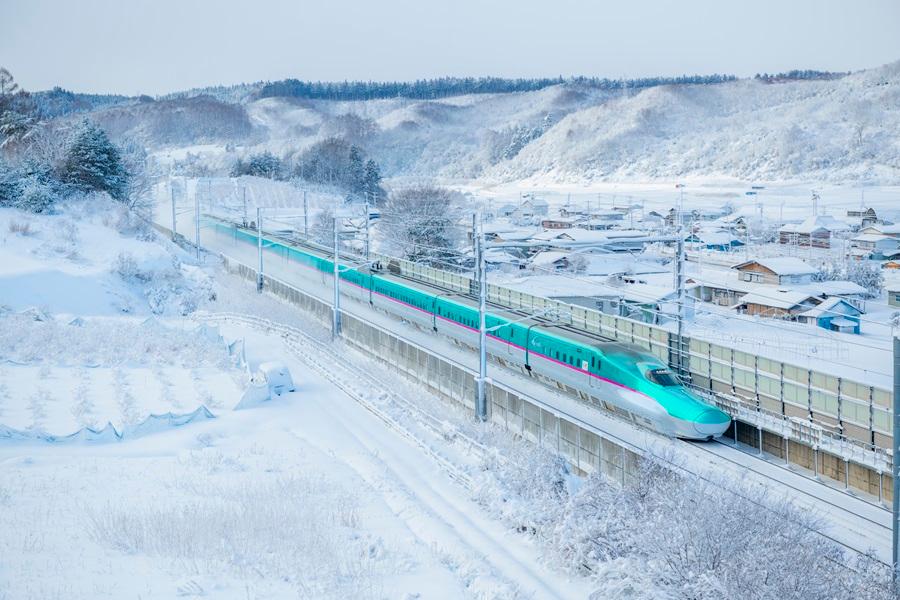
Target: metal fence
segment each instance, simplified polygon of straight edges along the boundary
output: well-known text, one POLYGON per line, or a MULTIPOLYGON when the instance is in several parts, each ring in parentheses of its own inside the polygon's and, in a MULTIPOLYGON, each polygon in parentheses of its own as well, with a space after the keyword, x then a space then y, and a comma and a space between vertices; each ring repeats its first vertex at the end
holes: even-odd
MULTIPOLYGON (((892 394, 889 390, 750 353, 701 339, 689 338, 684 345, 688 348, 688 369, 694 386, 729 396, 744 409, 758 412, 769 417, 779 416, 786 421, 779 429, 795 427, 798 420, 806 420, 818 426, 816 435, 838 439, 848 447, 856 446, 863 451, 886 453, 891 447, 891 416, 892 394)), ((552 310, 567 316, 567 322, 580 329, 643 347, 670 363, 678 352, 671 333, 666 329, 632 319, 533 295, 495 284, 488 284, 488 300, 502 306, 534 312, 552 310)), ((468 292, 472 284, 469 276, 383 255, 375 256, 385 264, 393 263, 402 275, 457 291, 468 292)))

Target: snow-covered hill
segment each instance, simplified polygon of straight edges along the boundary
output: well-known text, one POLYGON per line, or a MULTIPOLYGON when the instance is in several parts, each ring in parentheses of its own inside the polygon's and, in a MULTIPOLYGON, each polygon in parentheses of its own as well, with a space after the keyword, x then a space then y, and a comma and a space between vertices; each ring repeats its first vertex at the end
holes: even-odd
POLYGON ((468 95, 434 100, 397 98, 362 101, 338 101, 283 98, 244 99, 239 105, 206 98, 152 101, 98 110, 93 116, 117 135, 135 135, 166 151, 206 144, 201 159, 214 171, 223 175, 238 156, 267 149, 289 160, 317 140, 337 135, 362 146, 381 164, 385 175, 474 179, 495 183, 528 180, 546 183, 578 183, 594 181, 643 181, 700 178, 778 181, 863 181, 870 184, 900 184, 900 66, 899 62, 832 80, 775 82, 742 80, 712 85, 669 85, 622 92, 581 88, 574 84, 562 84, 531 92, 468 95))

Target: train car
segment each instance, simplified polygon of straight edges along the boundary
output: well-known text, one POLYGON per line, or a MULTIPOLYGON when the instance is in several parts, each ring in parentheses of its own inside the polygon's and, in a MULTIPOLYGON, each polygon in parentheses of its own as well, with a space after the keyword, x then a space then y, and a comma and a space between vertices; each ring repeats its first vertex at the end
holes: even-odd
MULTIPOLYGON (((488 353, 506 362, 519 367, 529 374, 568 386, 585 400, 598 399, 605 408, 665 435, 688 439, 709 439, 722 435, 730 425, 730 417, 721 410, 704 402, 685 387, 660 359, 639 347, 612 341, 602 341, 552 324, 536 321, 526 324, 518 314, 494 307, 486 315, 488 353)), ((396 277, 382 269, 368 267, 354 268, 342 266, 341 279, 347 283, 346 293, 375 307, 477 349, 479 334, 479 312, 471 300, 418 282, 413 283, 396 277)), ((333 262, 319 251, 288 245, 266 238, 265 246, 281 246, 288 257, 304 266, 329 274, 333 273, 333 262)), ((256 234, 216 223, 216 227, 228 228, 235 238, 256 243, 256 234)))

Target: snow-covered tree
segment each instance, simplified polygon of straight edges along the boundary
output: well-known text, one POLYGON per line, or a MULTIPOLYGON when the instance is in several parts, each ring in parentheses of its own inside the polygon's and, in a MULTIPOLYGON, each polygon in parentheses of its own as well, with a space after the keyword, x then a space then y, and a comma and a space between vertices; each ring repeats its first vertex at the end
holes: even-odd
POLYGON ((230 174, 234 177, 245 175, 264 177, 272 179, 279 179, 283 173, 283 164, 281 160, 270 152, 266 151, 261 153, 250 155, 246 161, 239 159, 236 161, 230 174))
POLYGON ((445 189, 428 185, 418 185, 413 187, 395 191, 390 194, 383 210, 379 226, 387 250, 409 260, 444 267, 457 263, 457 250, 463 234, 458 222, 460 211, 453 193, 445 189))
POLYGON ((124 139, 121 145, 121 155, 123 164, 128 176, 124 198, 130 208, 145 212, 152 208, 153 200, 151 193, 154 182, 154 176, 153 167, 143 144, 132 138, 124 139))
POLYGON ((867 290, 870 297, 877 297, 883 289, 884 285, 884 277, 882 272, 878 265, 873 264, 861 261, 851 261, 848 265, 846 271, 846 278, 851 281, 863 287, 867 290))
POLYGON ((371 203, 379 205, 383 203, 386 195, 381 185, 382 178, 379 166, 374 160, 370 159, 365 163, 364 186, 364 193, 371 203))
POLYGON ((365 168, 361 149, 355 145, 351 145, 348 156, 347 172, 345 176, 347 184, 348 190, 352 196, 362 196, 365 191, 365 168))
POLYGON ((127 197, 129 177, 119 151, 103 130, 89 121, 85 119, 73 136, 67 150, 63 168, 64 180, 75 189, 86 192, 95 191, 106 192, 116 200, 125 201, 127 197))
POLYGON ((311 237, 318 243, 329 246, 333 246, 333 223, 334 213, 329 207, 318 212, 310 229, 311 237))

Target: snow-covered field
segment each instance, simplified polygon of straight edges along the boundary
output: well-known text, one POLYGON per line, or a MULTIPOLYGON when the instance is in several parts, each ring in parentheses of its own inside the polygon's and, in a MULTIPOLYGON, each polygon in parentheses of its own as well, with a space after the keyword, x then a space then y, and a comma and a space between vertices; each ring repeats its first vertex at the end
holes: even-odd
MULTIPOLYGON (((199 296, 197 306, 251 310, 310 326, 292 310, 268 298, 257 298, 229 280, 212 283, 216 265, 192 265, 190 256, 142 227, 106 218, 104 210, 72 206, 55 215, 29 216, 7 209, 0 214, 3 265, 0 276, 0 465, 0 598, 214 597, 219 598, 586 598, 591 584, 544 567, 534 544, 481 513, 471 497, 413 445, 325 379, 288 354, 280 337, 233 326, 220 329, 183 317, 185 297, 199 296), (251 370, 265 360, 288 360, 298 390, 257 407, 235 410, 247 378, 240 366, 244 359, 251 370), (62 251, 54 248, 58 231, 74 227, 80 234, 62 251), (121 436, 92 434, 109 423, 121 436), (131 258, 126 270, 118 256, 126 251, 131 258)), ((456 461, 475 473, 479 461, 451 448, 456 461)))
POLYGON ((0 212, 0 325, 0 598, 473 598, 720 598, 751 589, 755 598, 887 598, 883 568, 866 558, 860 561, 816 533, 820 518, 742 482, 674 477, 648 462, 636 485, 623 488, 601 477, 576 479, 556 457, 491 426, 475 425, 470 417, 408 383, 381 374, 377 363, 328 340, 328 331, 288 306, 223 273, 209 256, 202 264, 109 205, 65 207, 59 214, 27 217, 10 209, 0 212), (247 380, 245 370, 271 360, 283 360, 294 376, 296 392, 234 411, 247 380), (299 355, 278 331, 250 326, 241 321, 209 322, 199 310, 264 316, 305 332, 299 355), (85 435, 82 429, 110 422, 122 438, 85 435), (58 231, 78 230, 60 250, 58 231), (849 561, 857 572, 838 566, 849 561))

